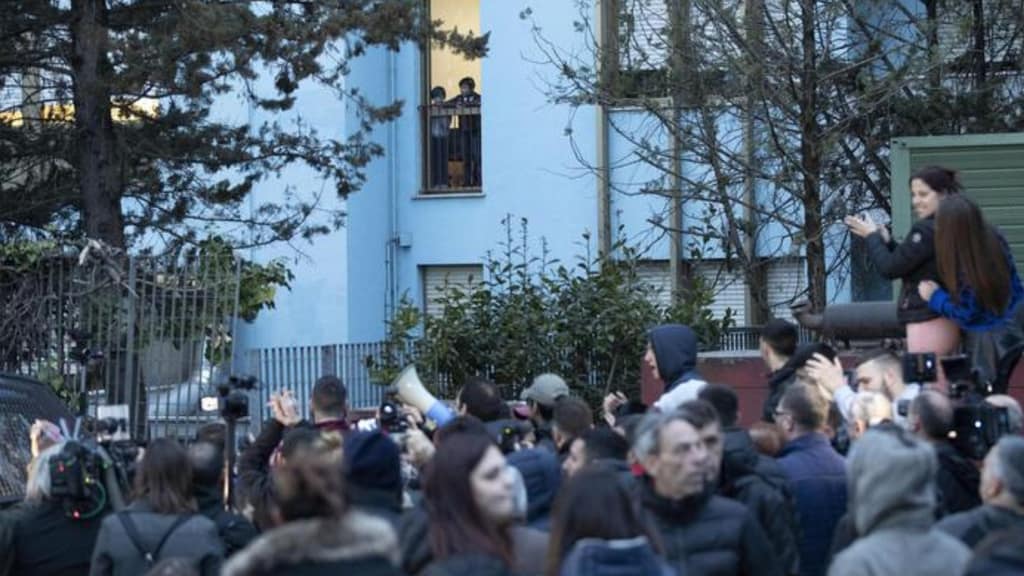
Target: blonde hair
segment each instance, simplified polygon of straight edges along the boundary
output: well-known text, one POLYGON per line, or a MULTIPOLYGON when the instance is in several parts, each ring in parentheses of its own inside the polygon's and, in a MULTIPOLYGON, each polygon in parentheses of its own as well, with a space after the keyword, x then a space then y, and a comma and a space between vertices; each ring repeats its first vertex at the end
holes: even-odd
POLYGON ((65 447, 66 442, 61 442, 51 446, 40 453, 29 462, 25 501, 30 502, 40 502, 50 498, 51 494, 51 479, 49 466, 51 459, 59 454, 65 447))

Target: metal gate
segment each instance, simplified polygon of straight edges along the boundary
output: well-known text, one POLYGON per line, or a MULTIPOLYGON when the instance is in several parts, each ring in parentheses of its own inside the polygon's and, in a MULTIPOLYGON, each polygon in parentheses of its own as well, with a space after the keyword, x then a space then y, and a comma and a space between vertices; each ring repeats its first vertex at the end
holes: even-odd
POLYGON ((57 247, 14 268, 0 268, 0 370, 32 377, 47 383, 75 409, 86 404, 92 416, 102 404, 128 404, 133 438, 188 435, 195 426, 218 416, 199 411, 199 398, 213 389, 216 382, 227 376, 233 354, 233 332, 238 303, 240 262, 229 250, 197 250, 171 256, 127 257, 92 240, 84 246, 57 247))

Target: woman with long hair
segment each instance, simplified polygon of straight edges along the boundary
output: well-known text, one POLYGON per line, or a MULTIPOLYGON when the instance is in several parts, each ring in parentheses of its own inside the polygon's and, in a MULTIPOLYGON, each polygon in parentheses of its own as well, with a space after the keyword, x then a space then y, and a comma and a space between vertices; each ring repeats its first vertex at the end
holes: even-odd
POLYGON ((488 435, 466 432, 446 436, 428 466, 424 480, 424 498, 430 523, 428 535, 433 562, 424 573, 430 575, 463 574, 510 574, 515 560, 511 528, 515 518, 513 478, 503 455, 488 435))
POLYGON ((398 569, 397 538, 391 525, 385 520, 349 507, 341 467, 333 450, 314 445, 300 450, 276 468, 273 475, 274 497, 272 515, 277 526, 265 533, 229 560, 223 572, 224 576, 243 576, 357 574, 369 576, 401 576, 398 569))
POLYGON ((673 576, 677 574, 658 554, 658 544, 653 532, 644 526, 619 475, 610 467, 597 463, 589 466, 576 473, 563 488, 555 507, 545 576, 572 576, 577 575, 600 576, 606 574, 621 576, 673 576))
MULTIPOLYGON (((959 331, 955 323, 935 312, 918 293, 917 286, 921 281, 937 281, 939 277, 936 260, 935 229, 935 215, 942 200, 960 195, 961 189, 955 170, 937 166, 929 166, 916 171, 910 179, 912 209, 917 219, 902 243, 895 243, 884 226, 877 225, 867 215, 863 218, 848 216, 844 221, 852 234, 865 239, 869 260, 884 277, 891 280, 900 279, 902 284, 898 305, 898 319, 906 328, 906 349, 908 353, 933 352, 938 357, 950 355, 959 345, 959 331)), ((939 385, 945 389, 946 383, 940 366, 939 385)))
POLYGON ((189 560, 202 576, 214 576, 220 573, 223 549, 216 526, 207 518, 196 513, 196 504, 191 495, 192 470, 186 450, 176 440, 161 438, 150 442, 136 473, 133 502, 127 509, 107 517, 102 524, 93 555, 90 576, 132 576, 145 573, 165 558, 184 558, 189 560))
POLYGON ((978 205, 963 195, 943 199, 935 219, 935 241, 941 285, 927 280, 919 285, 919 294, 935 312, 953 321, 964 331, 966 348, 973 360, 972 365, 982 382, 990 382, 996 377, 999 359, 1010 345, 1019 344, 1020 331, 1013 316, 1024 292, 1007 242, 997 229, 987 223, 978 205))

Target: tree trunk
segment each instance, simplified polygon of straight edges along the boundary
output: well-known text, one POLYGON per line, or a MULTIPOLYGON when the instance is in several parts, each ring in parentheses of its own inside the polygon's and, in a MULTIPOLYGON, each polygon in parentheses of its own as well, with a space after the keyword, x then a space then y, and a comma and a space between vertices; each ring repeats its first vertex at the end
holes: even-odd
POLYGON ((928 73, 929 83, 933 91, 937 91, 941 86, 941 81, 942 77, 941 68, 942 60, 944 56, 940 51, 938 29, 939 25, 938 10, 938 0, 925 0, 926 14, 927 38, 927 43, 929 58, 929 69, 928 73))
POLYGON ((985 22, 985 12, 983 0, 974 0, 973 5, 972 31, 973 33, 973 57, 974 85, 976 90, 983 90, 987 80, 985 22))
POLYGON ((745 227, 742 231, 743 247, 747 257, 744 275, 746 284, 747 324, 762 324, 771 317, 766 287, 765 261, 758 257, 755 233, 759 228, 758 221, 759 215, 756 209, 756 175, 762 171, 757 162, 758 139, 757 134, 757 107, 762 102, 763 68, 759 57, 763 53, 763 0, 745 0, 744 33, 751 52, 746 56, 747 74, 745 79, 748 97, 743 113, 744 217, 745 227))
POLYGON ((86 235, 119 248, 125 248, 124 221, 120 200, 122 195, 116 135, 113 128, 111 112, 110 65, 107 56, 109 39, 106 24, 107 9, 105 0, 72 0, 72 68, 79 185, 86 235))
POLYGON ((800 121, 802 190, 804 218, 804 231, 810 301, 814 309, 820 310, 827 303, 826 282, 825 250, 821 219, 820 174, 821 167, 819 130, 816 117, 817 103, 817 82, 815 33, 816 29, 815 0, 801 0, 801 35, 802 63, 800 97, 800 121))

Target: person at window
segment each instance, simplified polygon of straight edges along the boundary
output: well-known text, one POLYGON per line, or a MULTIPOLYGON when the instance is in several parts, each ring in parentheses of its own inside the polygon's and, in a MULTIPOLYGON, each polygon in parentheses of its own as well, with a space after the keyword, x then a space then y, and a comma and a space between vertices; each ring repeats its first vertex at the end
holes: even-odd
MULTIPOLYGON (((865 239, 869 259, 882 276, 890 280, 901 279, 902 286, 898 307, 898 320, 906 326, 907 353, 933 352, 938 357, 946 356, 958 347, 959 331, 956 324, 930 308, 926 299, 918 293, 918 284, 924 281, 935 281, 939 279, 934 238, 936 226, 935 216, 941 201, 949 197, 958 196, 961 190, 955 171, 937 166, 928 166, 914 173, 910 180, 912 208, 917 219, 902 243, 897 244, 891 237, 887 229, 873 222, 869 217, 846 216, 845 223, 853 235, 865 239)), ((938 380, 943 389, 948 387, 940 366, 938 380)))
MULTIPOLYGON (((472 113, 463 109, 459 115, 458 132, 458 144, 463 160, 463 179, 462 186, 467 187, 479 187, 481 183, 481 116, 478 109, 472 113)), ((476 86, 475 81, 472 77, 464 77, 459 82, 460 94, 450 100, 449 104, 458 108, 474 108, 479 109, 481 105, 481 95, 475 91, 476 86)))
POLYGON ((943 285, 930 280, 921 281, 918 293, 933 312, 953 321, 965 332, 965 344, 979 382, 990 383, 997 379, 1000 362, 1008 350, 1021 343, 1021 331, 1014 314, 1024 295, 1024 291, 1007 241, 996 228, 987 223, 979 207, 967 197, 959 195, 941 201, 935 216, 935 247, 938 257, 938 271, 943 285))
POLYGON ((450 113, 444 107, 446 92, 442 86, 434 86, 430 92, 429 124, 430 134, 429 167, 430 187, 434 189, 443 189, 448 187, 448 151, 451 117, 450 113))

